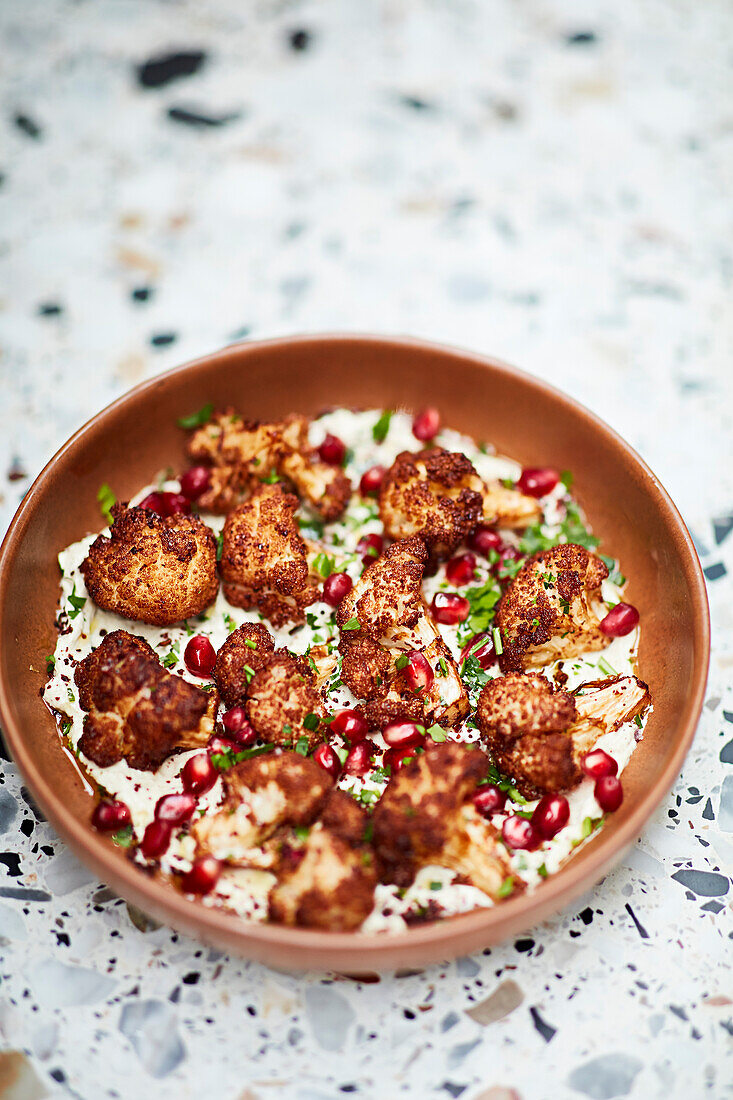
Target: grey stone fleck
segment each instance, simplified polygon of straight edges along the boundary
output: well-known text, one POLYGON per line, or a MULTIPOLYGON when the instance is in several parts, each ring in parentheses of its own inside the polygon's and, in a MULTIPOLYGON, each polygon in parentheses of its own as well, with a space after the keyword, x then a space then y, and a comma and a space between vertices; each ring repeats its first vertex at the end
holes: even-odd
POLYGON ((355 1019, 355 1013, 346 998, 335 990, 326 986, 314 985, 307 989, 305 995, 306 1011, 316 1042, 325 1050, 342 1050, 348 1030, 355 1019))
POLYGON ((71 851, 66 849, 61 851, 50 863, 45 872, 45 884, 54 895, 65 895, 82 886, 97 881, 96 876, 80 863, 71 851))
POLYGON ((460 957, 456 962, 456 969, 458 974, 465 977, 474 977, 479 973, 480 967, 471 957, 460 957))
POLYGON ((119 1029, 130 1042, 144 1068, 155 1078, 162 1078, 174 1070, 186 1058, 186 1049, 178 1033, 176 1012, 168 1003, 156 1000, 142 1000, 124 1005, 120 1019, 119 1029))
POLYGON ((442 1019, 440 1026, 441 1031, 444 1032, 448 1031, 458 1023, 460 1018, 455 1012, 450 1012, 442 1019))
POLYGON ((622 1053, 614 1053, 601 1056, 581 1065, 571 1072, 567 1080, 571 1088, 595 1100, 610 1100, 628 1095, 636 1077, 642 1068, 642 1063, 638 1058, 622 1053))
POLYGON ((475 1048, 481 1044, 481 1039, 477 1038, 473 1040, 458 1044, 449 1051, 448 1058, 448 1064, 451 1069, 458 1068, 475 1048))
POLYGON ((140 932, 147 933, 156 930, 161 927, 161 923, 150 917, 137 907, 127 902, 126 907, 131 922, 140 932))
POLYGON ((8 831, 12 825, 18 813, 18 806, 16 801, 7 789, 0 787, 0 833, 4 833, 8 831))
POLYGON ((466 1011, 466 1015, 482 1026, 486 1026, 507 1016, 522 1004, 525 996, 518 984, 510 979, 501 983, 488 998, 466 1011))
POLYGON ((664 1026, 666 1021, 664 1015, 660 1013, 655 1013, 649 1019, 649 1029, 652 1036, 656 1037, 664 1026))
POLYGON ((39 1005, 56 1008, 90 1004, 106 998, 111 995, 117 984, 115 980, 94 970, 61 963, 51 957, 35 961, 27 972, 27 980, 39 1005))
POLYGON ((32 1043, 34 1053, 40 1060, 47 1060, 53 1053, 57 1047, 59 1031, 59 1027, 56 1021, 53 1020, 38 1027, 34 1033, 32 1043))
POLYGON ((720 762, 728 764, 733 764, 733 740, 731 740, 720 750, 720 762))
POLYGON ((718 813, 718 823, 722 832, 733 832, 733 775, 726 775, 722 783, 718 813))
POLYGON ((670 876, 698 896, 713 897, 727 894, 730 884, 726 877, 718 873, 690 869, 679 871, 670 876))
POLYGON ((22 941, 27 939, 27 929, 22 914, 16 909, 8 905, 0 904, 0 936, 5 942, 12 941, 22 941))

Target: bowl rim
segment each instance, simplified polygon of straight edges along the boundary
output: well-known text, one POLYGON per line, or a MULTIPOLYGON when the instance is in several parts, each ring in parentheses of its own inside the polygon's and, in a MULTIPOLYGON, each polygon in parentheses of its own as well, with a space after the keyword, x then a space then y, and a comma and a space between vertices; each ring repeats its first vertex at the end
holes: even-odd
POLYGON ((55 466, 84 440, 86 433, 113 417, 118 409, 182 374, 231 357, 273 347, 297 349, 305 344, 360 345, 367 343, 386 352, 397 347, 466 359, 501 375, 521 381, 588 420, 594 430, 621 451, 642 474, 646 488, 655 494, 685 551, 683 566, 693 610, 695 652, 699 654, 693 668, 693 681, 675 744, 667 763, 610 840, 598 839, 594 857, 582 864, 566 863, 563 876, 550 876, 538 891, 504 901, 500 907, 480 908, 398 933, 351 933, 318 931, 243 920, 193 901, 164 883, 144 876, 133 862, 119 859, 119 852, 86 823, 66 814, 63 802, 47 783, 26 745, 12 712, 11 691, 0 670, 0 712, 6 744, 39 806, 72 851, 123 897, 147 911, 163 915, 167 925, 211 942, 227 941, 231 951, 240 942, 242 954, 257 955, 246 946, 302 951, 303 967, 311 965, 308 954, 350 957, 360 971, 380 970, 378 955, 429 947, 431 957, 439 958, 442 945, 446 943, 446 958, 453 954, 447 944, 458 937, 480 943, 480 933, 499 919, 507 923, 507 935, 536 926, 544 918, 561 909, 594 884, 617 863, 670 790, 694 738, 704 700, 710 657, 710 623, 706 584, 695 546, 677 507, 648 465, 614 429, 580 402, 544 380, 496 358, 456 346, 414 337, 338 331, 302 334, 233 343, 148 378, 126 391, 82 424, 46 463, 21 501, 0 546, 0 623, 4 620, 9 574, 38 498, 55 466))

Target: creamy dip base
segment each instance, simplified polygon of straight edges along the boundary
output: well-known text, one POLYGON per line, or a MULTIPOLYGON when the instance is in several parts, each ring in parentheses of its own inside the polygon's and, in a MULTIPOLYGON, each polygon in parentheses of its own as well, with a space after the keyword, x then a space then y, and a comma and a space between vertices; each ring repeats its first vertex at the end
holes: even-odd
MULTIPOLYGON (((230 606, 220 589, 217 600, 202 616, 169 628, 154 627, 99 610, 88 595, 80 567, 96 534, 72 544, 60 553, 61 593, 54 671, 43 693, 46 703, 56 714, 70 759, 82 765, 81 774, 91 793, 88 777, 108 794, 128 804, 137 840, 153 817, 155 805, 161 796, 183 790, 179 775, 187 759, 201 750, 180 753, 167 759, 156 772, 138 771, 123 761, 108 768, 98 767, 77 750, 85 716, 78 703, 74 677, 75 665, 101 643, 106 634, 121 628, 146 639, 171 671, 199 686, 207 682, 189 674, 182 657, 190 635, 206 634, 217 651, 233 629, 244 623, 264 621, 276 644, 300 655, 312 645, 339 642, 334 610, 323 601, 310 606, 306 624, 275 629, 257 613, 230 606)), ((407 929, 406 914, 414 921, 434 915, 447 916, 494 903, 476 887, 455 882, 455 873, 441 867, 425 867, 406 891, 385 885, 377 886, 373 911, 361 927, 363 932, 398 932, 407 929)), ((388 467, 402 450, 417 451, 421 446, 412 433, 409 414, 394 412, 384 442, 375 442, 373 430, 381 411, 353 412, 341 409, 319 417, 310 426, 310 443, 317 447, 328 432, 340 437, 348 448, 345 470, 356 490, 362 474, 376 463, 388 467)), ((509 851, 510 865, 531 889, 560 868, 575 848, 591 840, 604 815, 595 798, 593 781, 586 779, 567 795, 571 816, 566 827, 535 851, 509 851)), ((299 511, 304 536, 322 542, 324 551, 338 558, 355 582, 363 568, 355 546, 367 532, 383 533, 376 503, 355 493, 343 517, 323 527, 304 505, 299 511)), ((226 908, 244 918, 261 921, 267 919, 267 896, 275 877, 266 869, 225 868, 215 890, 201 900, 205 906, 226 908)), ((639 628, 625 637, 614 639, 603 651, 586 654, 563 663, 567 689, 614 674, 635 674, 639 628)), ((447 428, 439 433, 434 443, 466 455, 484 479, 518 478, 520 465, 447 428)), ((632 721, 595 742, 617 761, 620 774, 642 736, 642 727, 632 721)), ((194 841, 181 831, 160 863, 162 874, 188 870, 194 855, 194 841)), ((364 779, 343 775, 337 785, 372 806, 387 781, 368 774, 364 779)), ((561 484, 541 501, 544 511, 543 535, 556 537, 564 512, 565 487, 561 484)), ((360 702, 340 683, 336 668, 328 686, 327 705, 333 712, 360 702)), ((449 589, 444 566, 424 581, 423 590, 427 603, 440 588, 449 589)), ((221 780, 199 800, 197 812, 215 810, 223 795, 221 780)), ((438 629, 458 662, 460 655, 459 628, 438 624, 438 629)), ((178 481, 164 479, 141 490, 131 503, 138 502, 154 489, 179 491, 178 481)), ((507 801, 506 813, 491 818, 497 828, 514 810, 531 810, 536 803, 507 801)), ((466 723, 447 737, 459 741, 478 741, 478 731, 466 723)), ((602 592, 605 603, 614 604, 622 599, 622 589, 606 580, 602 592)), ((471 586, 480 586, 488 576, 487 562, 477 556, 478 577, 471 586)), ((202 512, 202 519, 218 534, 225 519, 202 512)), ((518 544, 519 534, 498 528, 506 543, 518 544)), ((556 663, 542 670, 552 680, 556 663)), ((382 749, 387 747, 378 733, 372 738, 382 749)), ((487 671, 498 677, 498 664, 487 671)))

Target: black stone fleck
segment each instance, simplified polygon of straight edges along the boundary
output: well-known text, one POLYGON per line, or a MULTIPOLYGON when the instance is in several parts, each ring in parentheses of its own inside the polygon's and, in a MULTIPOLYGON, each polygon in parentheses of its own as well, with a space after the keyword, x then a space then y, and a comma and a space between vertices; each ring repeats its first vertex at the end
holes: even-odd
POLYGON ((723 716, 726 721, 733 724, 733 712, 723 710, 723 716))
POLYGON ((188 972, 182 979, 183 983, 189 985, 194 985, 198 983, 200 979, 200 972, 188 972))
POLYGON ((450 1096, 455 1097, 461 1096, 464 1091, 466 1090, 467 1086, 448 1081, 444 1081, 441 1086, 441 1089, 447 1092, 450 1096))
POLYGON ((517 951, 523 953, 529 952, 535 946, 535 941, 531 938, 523 938, 516 940, 514 946, 517 951))
POLYGON ((676 871, 671 877, 698 896, 713 897, 727 895, 730 885, 729 880, 721 874, 693 869, 676 871))
POLYGON ((35 140, 39 140, 42 136, 43 132, 42 127, 33 119, 24 113, 20 112, 15 114, 13 121, 15 126, 27 136, 35 140))
POLYGON ((542 1017, 539 1011, 535 1006, 531 1006, 529 1010, 534 1027, 545 1041, 546 1043, 550 1042, 556 1033, 557 1029, 548 1024, 542 1017))
POLYGON ((648 939, 649 935, 647 931, 636 916, 630 904, 626 902, 625 907, 632 919, 641 938, 644 939, 648 939))
POLYGON ((574 46, 579 45, 583 46, 596 44, 598 40, 597 35, 591 31, 581 31, 568 34, 565 37, 566 44, 574 46))
POLYGON ((63 308, 59 303, 53 302, 47 302, 39 304, 37 311, 37 315, 44 317, 52 317, 61 315, 63 312, 63 308))
POLYGON ((149 300, 154 293, 153 288, 147 287, 139 287, 132 290, 131 295, 132 300, 138 302, 145 302, 149 300))
POLYGON ((62 946, 70 946, 70 939, 68 934, 64 932, 57 932, 54 930, 57 940, 57 945, 62 946))
POLYGON ((710 581, 714 581, 721 578, 727 574, 727 570, 725 564, 720 562, 705 567, 703 570, 705 577, 710 581))
POLYGON ((206 59, 206 52, 198 50, 194 50, 155 56, 137 67, 137 80, 143 88, 156 88, 161 87, 175 80, 193 75, 201 68, 206 59))
POLYGON ((593 911, 591 907, 587 907, 578 914, 585 925, 591 924, 593 920, 593 911))
POLYGON ((716 900, 710 900, 701 906, 701 909, 716 914, 725 908, 724 904, 716 900))
POLYGON ((733 529, 733 514, 727 516, 718 518, 713 520, 714 538, 717 545, 721 545, 733 529))
POLYGON ((10 877, 18 877, 22 874, 20 867, 20 856, 16 853, 7 852, 9 853, 0 853, 0 863, 5 864, 8 869, 7 874, 10 877))
POLYGON ((419 97, 405 94, 399 96, 399 100, 402 105, 411 109, 422 112, 430 112, 436 109, 434 104, 419 97))
POLYGON ((672 1005, 672 1003, 669 1007, 671 1012, 684 1021, 688 1021, 688 1016, 685 1010, 680 1006, 672 1005))
POLYGON ((167 346, 175 342, 178 336, 174 333, 161 333, 152 335, 150 339, 150 342, 153 347, 160 347, 167 346))
POLYGON ((34 821, 30 818, 25 818, 21 823, 19 828, 20 828, 21 833, 27 837, 30 836, 34 828, 34 821))
POLYGON ((711 821, 715 819, 712 803, 710 798, 708 798, 704 809, 702 815, 703 819, 711 821))
POLYGON ((175 106, 168 109, 167 115, 170 120, 199 129, 214 128, 222 126, 241 118, 241 112, 237 111, 220 114, 210 114, 175 106))
POLYGON ((288 36, 288 40, 290 48, 297 52, 303 52, 310 46, 312 39, 312 34, 308 30, 302 29, 297 29, 290 32, 288 36))
POLYGON ((50 1075, 53 1079, 59 1083, 64 1083, 66 1080, 66 1076, 64 1072, 61 1068, 56 1068, 50 1071, 50 1075))

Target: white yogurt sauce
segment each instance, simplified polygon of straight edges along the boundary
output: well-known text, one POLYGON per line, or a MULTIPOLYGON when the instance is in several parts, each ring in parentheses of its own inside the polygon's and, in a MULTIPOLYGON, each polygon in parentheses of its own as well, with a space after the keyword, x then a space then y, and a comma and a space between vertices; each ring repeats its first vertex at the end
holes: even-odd
MULTIPOLYGON (((44 691, 45 702, 58 714, 60 728, 85 772, 108 794, 127 803, 138 840, 152 817, 159 797, 183 790, 179 775, 187 759, 199 750, 186 751, 167 759, 156 772, 133 770, 124 761, 103 769, 82 755, 77 748, 84 720, 73 678, 76 664, 100 644, 106 634, 121 628, 145 638, 171 671, 200 686, 205 682, 189 674, 182 657, 190 635, 205 634, 217 651, 233 629, 245 622, 261 622, 259 613, 230 606, 220 590, 215 602, 202 616, 163 630, 100 610, 89 597, 80 568, 95 534, 72 544, 59 554, 61 576, 60 624, 53 674, 44 691)), ((430 913, 430 902, 437 902, 445 916, 494 903, 478 889, 455 881, 455 873, 442 867, 422 868, 407 891, 380 884, 376 889, 374 909, 362 927, 364 933, 404 931, 404 913, 430 913)), ((395 411, 383 442, 374 440, 373 429, 381 414, 373 410, 357 412, 340 409, 316 419, 309 428, 310 443, 316 447, 329 432, 344 440, 348 449, 345 470, 356 490, 362 474, 373 465, 390 466, 401 450, 416 451, 422 446, 412 434, 410 415, 395 411)), ((603 818, 589 779, 567 795, 571 819, 556 837, 533 852, 510 852, 510 864, 531 888, 558 869, 576 847, 587 840, 603 818)), ((355 494, 343 517, 322 530, 306 507, 301 508, 304 536, 322 541, 325 552, 337 556, 355 581, 363 569, 355 546, 367 532, 383 533, 375 504, 355 494)), ((267 918, 267 895, 275 877, 266 870, 227 868, 214 891, 202 899, 206 906, 223 906, 250 920, 267 918)), ((614 674, 635 674, 639 628, 625 637, 614 639, 602 652, 589 653, 563 663, 567 689, 614 674)), ((265 622, 277 645, 302 655, 313 645, 337 645, 338 636, 333 609, 323 601, 309 607, 306 624, 275 629, 265 622)), ((468 437, 444 428, 435 441, 450 450, 464 452, 484 479, 518 478, 521 468, 513 460, 488 453, 468 437)), ((595 743, 615 758, 621 773, 641 736, 641 727, 628 723, 595 743)), ((362 778, 342 775, 338 786, 372 806, 387 784, 380 772, 362 778)), ((192 837, 181 832, 160 864, 162 872, 187 871, 195 854, 192 837)), ((560 484, 543 502, 545 535, 556 536, 563 514, 564 487, 560 484)), ((327 685, 327 705, 334 711, 359 702, 340 681, 337 667, 327 685)), ((423 582, 423 593, 428 604, 437 590, 448 588, 443 565, 423 582)), ((222 798, 221 780, 199 800, 198 812, 215 810, 222 798)), ((439 625, 440 633, 456 659, 460 658, 459 628, 439 625)), ((141 490, 131 503, 137 503, 154 489, 179 490, 178 481, 162 480, 141 490)), ((622 598, 621 588, 606 580, 602 592, 604 601, 612 605, 622 598)), ((460 741, 477 741, 478 731, 468 723, 449 736, 460 741)), ((202 514, 204 521, 218 534, 224 517, 202 514)), ((489 577, 487 563, 478 557, 477 587, 489 577)), ((508 803, 506 811, 531 810, 535 803, 508 803)), ((517 544, 515 532, 501 531, 506 542, 517 544)), ((387 748, 379 733, 372 738, 382 748, 387 748)), ((492 821, 500 828, 505 815, 496 815, 492 821)), ((551 680, 557 664, 543 670, 551 680)), ((499 676, 497 664, 488 673, 499 676)))

